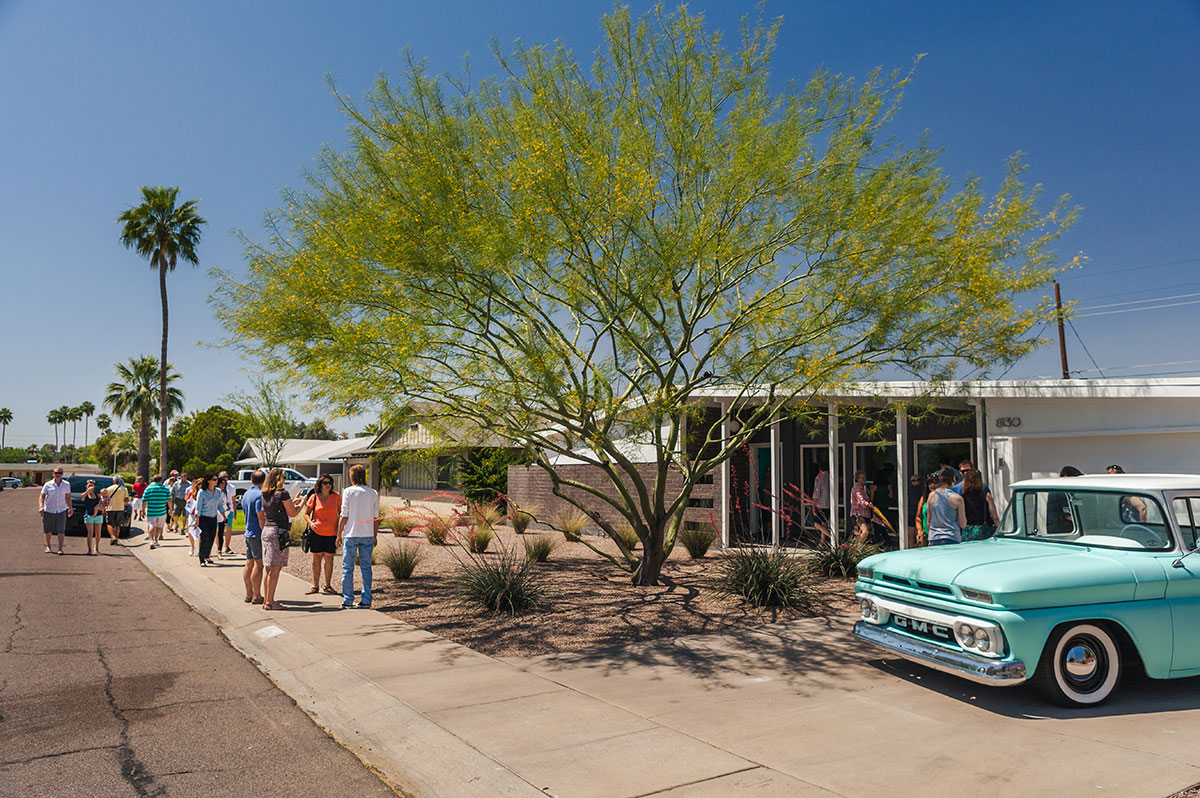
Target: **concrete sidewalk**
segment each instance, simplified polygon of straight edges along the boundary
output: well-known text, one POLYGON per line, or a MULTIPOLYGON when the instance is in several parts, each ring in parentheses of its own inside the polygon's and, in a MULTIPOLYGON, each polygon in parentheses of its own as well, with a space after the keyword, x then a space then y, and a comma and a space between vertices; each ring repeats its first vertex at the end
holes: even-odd
POLYGON ((1027 688, 985 688, 901 662, 876 660, 849 641, 850 618, 817 618, 731 633, 696 636, 580 653, 501 659, 485 656, 371 610, 339 610, 340 596, 305 596, 306 583, 284 572, 277 597, 290 609, 271 613, 244 603, 240 557, 215 568, 200 568, 180 537, 151 552, 141 536, 129 544, 148 567, 214 624, 327 731, 405 793, 420 796, 692 797, 875 795, 1081 795, 1164 796, 1200 780, 1196 742, 1200 737, 1200 681, 1131 683, 1115 701, 1099 709, 1068 712, 1049 707, 1027 688))

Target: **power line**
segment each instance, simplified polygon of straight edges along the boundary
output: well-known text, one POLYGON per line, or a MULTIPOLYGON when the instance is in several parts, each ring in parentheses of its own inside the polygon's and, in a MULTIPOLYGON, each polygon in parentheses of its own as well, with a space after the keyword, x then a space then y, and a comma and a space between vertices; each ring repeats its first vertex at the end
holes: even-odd
POLYGON ((1109 310, 1093 313, 1077 314, 1074 318, 1081 318, 1110 315, 1149 310, 1154 310, 1182 306, 1200 304, 1200 299, 1194 300, 1134 308, 1128 308, 1116 310, 1109 310))
POLYGON ((1081 279, 1148 269, 1199 262, 1200 262, 1200 257, 1194 257, 1185 259, 1173 261, 1148 264, 1141 265, 1108 270, 1076 274, 1072 274, 1064 273, 1060 276, 1060 280, 1069 277, 1073 277, 1081 279))
MULTIPOLYGON (((1130 365, 1113 367, 1108 367, 1108 371, 1122 371, 1136 369, 1195 364, 1200 364, 1200 359, 1173 361, 1130 365)), ((1085 372, 1098 371, 1099 367, 1095 369, 1084 370, 1085 372)))
POLYGON ((1067 324, 1070 328, 1091 362, 1102 378, 1105 376, 1081 338, 1073 324, 1070 320, 1067 320, 1067 324))
MULTIPOLYGON (((1079 297, 1074 301, 1084 302, 1115 297, 1124 297, 1128 296, 1148 293, 1163 290, 1163 287, 1156 286, 1156 287, 1130 290, 1099 295, 1094 295, 1086 297, 1079 297)), ((1185 288, 1195 286, 1200 286, 1200 281, 1193 281, 1182 283, 1175 283, 1170 287, 1177 288, 1185 288)))
POLYGON ((1185 298, 1200 296, 1200 292, 1189 293, 1166 296, 1137 300, 1100 305, 1096 305, 1077 308, 1077 310, 1086 311, 1140 304, 1150 303, 1185 298))

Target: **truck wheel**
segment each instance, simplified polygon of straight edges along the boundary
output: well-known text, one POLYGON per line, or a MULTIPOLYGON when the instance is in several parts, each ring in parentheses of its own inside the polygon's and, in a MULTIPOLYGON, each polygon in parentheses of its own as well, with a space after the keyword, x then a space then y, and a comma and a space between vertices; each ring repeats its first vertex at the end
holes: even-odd
POLYGON ((1086 622, 1063 625, 1050 636, 1032 681, 1034 685, 1045 697, 1058 704, 1069 707, 1095 706, 1109 698, 1115 691, 1122 673, 1120 649, 1112 634, 1103 626, 1086 622))

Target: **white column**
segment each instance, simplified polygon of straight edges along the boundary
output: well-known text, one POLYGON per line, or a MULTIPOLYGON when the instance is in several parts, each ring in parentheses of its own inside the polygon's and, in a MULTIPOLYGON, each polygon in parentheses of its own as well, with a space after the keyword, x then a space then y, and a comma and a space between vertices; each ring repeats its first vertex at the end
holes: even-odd
POLYGON ((980 398, 973 403, 974 407, 976 426, 976 440, 975 447, 976 451, 974 461, 975 465, 981 472, 985 482, 990 484, 991 480, 990 467, 987 449, 986 432, 986 403, 984 399, 980 398))
MULTIPOLYGON (((720 482, 721 496, 720 513, 721 523, 720 534, 723 548, 728 548, 730 544, 730 504, 729 500, 732 457, 731 455, 720 465, 720 482)), ((730 407, 729 402, 722 400, 721 405, 722 416, 721 427, 722 449, 727 447, 730 434, 730 421, 729 417, 730 407)))
POLYGON ((772 545, 777 548, 780 544, 781 530, 781 459, 781 445, 780 422, 778 414, 776 414, 772 423, 770 431, 770 465, 771 477, 770 481, 771 501, 771 529, 772 545))
POLYGON ((839 450, 838 407, 837 403, 828 403, 828 410, 829 482, 829 493, 830 497, 829 518, 832 545, 836 547, 839 543, 839 534, 840 524, 838 507, 840 498, 839 450))
POLYGON ((899 534, 901 550, 908 548, 908 542, 907 521, 909 512, 908 503, 908 486, 909 478, 906 455, 907 451, 907 413, 905 407, 901 406, 896 410, 896 426, 897 486, 898 519, 897 530, 899 534))

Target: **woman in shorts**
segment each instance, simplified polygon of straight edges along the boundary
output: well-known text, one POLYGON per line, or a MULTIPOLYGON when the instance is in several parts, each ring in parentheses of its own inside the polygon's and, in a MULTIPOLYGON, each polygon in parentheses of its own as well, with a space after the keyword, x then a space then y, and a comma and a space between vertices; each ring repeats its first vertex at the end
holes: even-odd
POLYGON ((313 557, 312 568, 312 586, 305 594, 316 594, 321 590, 320 581, 323 572, 323 592, 332 595, 340 595, 340 590, 334 589, 331 584, 334 557, 336 550, 336 536, 341 504, 341 497, 334 489, 333 478, 327 475, 319 478, 315 490, 307 499, 304 512, 313 533, 309 539, 310 551, 313 557))
POLYGON ((94 480, 88 480, 82 498, 84 509, 84 522, 87 535, 88 555, 97 555, 98 553, 104 519, 103 513, 99 508, 102 500, 96 489, 96 484, 94 480))
POLYGON ((275 601, 275 593, 282 568, 287 565, 289 549, 280 545, 281 538, 290 538, 290 522, 299 512, 299 499, 293 500, 284 486, 285 476, 282 468, 272 468, 267 476, 262 491, 263 510, 259 512, 263 528, 261 534, 264 572, 263 586, 264 600, 263 609, 268 610, 279 610, 284 608, 275 601))

